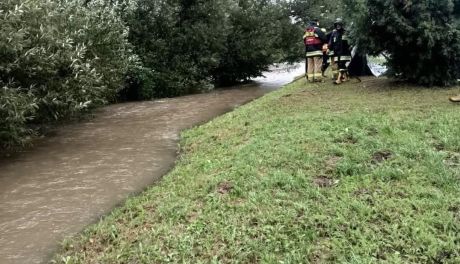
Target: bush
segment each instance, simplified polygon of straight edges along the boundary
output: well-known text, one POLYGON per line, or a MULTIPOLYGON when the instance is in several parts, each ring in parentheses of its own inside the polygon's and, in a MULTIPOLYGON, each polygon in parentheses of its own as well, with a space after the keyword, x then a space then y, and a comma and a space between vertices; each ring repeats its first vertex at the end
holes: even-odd
MULTIPOLYGON (((77 43, 85 43, 87 50, 85 58, 92 61, 92 65, 101 76, 103 84, 107 89, 103 95, 106 100, 112 101, 116 98, 117 92, 123 88, 125 84, 125 78, 128 72, 139 65, 138 57, 133 53, 133 47, 128 41, 129 29, 118 13, 125 11, 128 7, 121 8, 120 6, 108 5, 106 0, 93 0, 84 7, 82 7, 82 1, 71 1, 67 5, 79 20, 73 21, 72 25, 77 25, 75 31, 77 34, 71 35, 72 28, 68 27, 65 28, 77 43), (78 25, 85 25, 81 31, 78 25)), ((130 5, 129 2, 124 5, 130 5)))
POLYGON ((9 149, 16 146, 24 146, 28 141, 29 137, 33 134, 32 130, 27 128, 27 122, 31 120, 37 108, 33 98, 30 94, 23 93, 17 89, 11 88, 8 85, 0 83, 0 149, 9 149))
POLYGON ((2 135, 11 134, 1 138, 2 145, 7 146, 24 141, 22 137, 28 133, 27 123, 33 122, 38 124, 75 116, 115 98, 116 93, 124 86, 124 74, 135 60, 127 40, 127 29, 112 9, 102 2, 92 1, 89 8, 83 7, 83 1, 69 1, 33 0, 24 2, 19 0, 5 0, 0 3, 0 58, 0 83, 8 83, 8 87, 3 89, 2 94, 9 97, 2 103, 2 117, 9 120, 2 123, 0 129, 2 135), (32 101, 35 108, 34 115, 25 115, 31 111, 30 105, 32 101))
POLYGON ((307 27, 309 22, 316 19, 320 19, 320 25, 322 28, 331 29, 336 18, 343 16, 342 12, 343 10, 342 1, 332 0, 291 0, 290 3, 291 15, 301 22, 305 28, 307 27))
POLYGON ((295 60, 300 42, 292 40, 301 35, 298 27, 290 22, 289 13, 282 4, 263 0, 218 0, 212 1, 196 0, 96 0, 2 0, 0 5, 0 82, 2 86, 2 116, 5 120, 0 125, 0 145, 7 146, 22 142, 33 132, 30 127, 79 115, 95 107, 121 98, 130 99, 145 99, 175 96, 213 89, 214 83, 230 83, 258 76, 271 64, 286 59, 295 60))
POLYGON ((303 53, 303 48, 301 43, 302 29, 298 26, 291 23, 289 16, 289 10, 282 5, 260 0, 246 0, 242 1, 238 1, 238 5, 234 8, 229 10, 229 25, 227 30, 225 52, 222 53, 218 67, 213 71, 213 77, 218 85, 228 85, 243 80, 247 80, 254 77, 261 76, 263 71, 266 71, 271 64, 287 60, 291 62, 298 61, 303 53))
POLYGON ((272 64, 286 59, 296 61, 302 53, 301 41, 297 40, 302 33, 298 26, 291 23, 288 9, 281 4, 262 0, 244 0, 238 1, 230 0, 208 1, 199 0, 181 1, 138 0, 131 14, 124 16, 131 30, 130 39, 142 61, 142 72, 133 72, 129 79, 131 85, 122 93, 141 97, 139 99, 174 96, 212 89, 214 85, 226 85, 258 76, 272 64))
POLYGON ((131 30, 129 38, 142 62, 141 72, 132 72, 129 79, 131 85, 125 93, 138 95, 143 99, 155 97, 166 97, 182 95, 212 88, 210 74, 211 69, 215 68, 218 62, 219 55, 224 47, 226 18, 225 13, 227 0, 209 1, 196 0, 184 1, 138 0, 130 14, 126 15, 125 19, 131 30))
POLYGON ((443 86, 455 84, 460 75, 460 45, 459 0, 438 1, 434 0, 399 1, 387 0, 368 0, 364 1, 354 0, 345 0, 348 8, 348 13, 356 15, 352 18, 355 22, 353 32, 354 39, 360 48, 369 53, 379 53, 384 51, 390 55, 388 63, 393 72, 397 77, 410 82, 423 85, 439 85, 443 86))
POLYGON ((154 72, 149 68, 144 67, 138 64, 137 66, 130 68, 127 74, 126 79, 126 85, 123 90, 119 91, 118 98, 123 101, 128 101, 148 99, 157 97, 158 93, 156 93, 154 87, 158 87, 155 82, 154 72))

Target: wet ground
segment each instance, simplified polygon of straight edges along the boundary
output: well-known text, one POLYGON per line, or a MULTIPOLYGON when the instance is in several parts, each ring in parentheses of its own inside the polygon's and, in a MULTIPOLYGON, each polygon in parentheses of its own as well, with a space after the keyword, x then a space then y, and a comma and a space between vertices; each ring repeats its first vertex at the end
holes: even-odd
POLYGON ((130 195, 137 193, 161 178, 174 164, 177 155, 179 134, 181 130, 203 123, 236 107, 284 85, 303 72, 303 65, 288 71, 281 69, 266 74, 266 78, 258 78, 255 83, 216 91, 210 93, 151 101, 119 104, 105 107, 97 111, 95 117, 91 120, 61 127, 51 136, 45 138, 36 143, 35 147, 12 158, 0 160, 0 263, 40 263, 47 262, 60 241, 65 237, 80 231, 87 225, 97 220, 130 195))

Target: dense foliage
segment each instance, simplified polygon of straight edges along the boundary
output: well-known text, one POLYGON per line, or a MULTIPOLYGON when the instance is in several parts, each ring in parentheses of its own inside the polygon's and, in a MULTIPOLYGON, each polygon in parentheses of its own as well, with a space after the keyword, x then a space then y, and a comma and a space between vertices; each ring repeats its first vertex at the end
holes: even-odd
POLYGON ((76 116, 96 106, 115 100, 119 97, 133 99, 144 99, 173 96, 211 89, 217 84, 228 84, 258 76, 272 63, 285 60, 295 61, 301 49, 298 39, 301 28, 291 23, 286 5, 263 0, 218 0, 214 1, 194 0, 34 0, 27 1, 15 0, 0 1, 0 88, 0 145, 1 149, 25 143, 37 125, 76 116))
POLYGON ((123 87, 125 74, 134 60, 127 38, 127 29, 112 9, 96 1, 90 3, 88 7, 82 7, 82 3, 75 1, 68 1, 34 0, 29 1, 7 0, 0 3, 0 81, 1 92, 0 107, 0 143, 2 148, 22 143, 32 131, 27 124, 61 119, 73 116, 113 99, 116 92, 123 87))
POLYGON ((295 17, 301 22, 305 25, 312 20, 319 20, 320 26, 328 29, 332 27, 335 19, 344 15, 347 16, 347 14, 343 14, 343 10, 342 1, 330 0, 295 0, 290 3, 291 14, 295 17))
POLYGON ((353 27, 354 38, 359 47, 365 52, 372 53, 386 52, 389 56, 389 65, 395 76, 407 81, 424 85, 439 85, 443 86, 454 84, 460 76, 460 0, 448 0, 444 1, 430 0, 397 1, 391 0, 346 0, 348 14, 353 15, 351 19, 355 22, 353 27))
POLYGON ((292 62, 298 60, 302 50, 302 46, 299 40, 302 33, 301 27, 292 25, 289 16, 289 9, 272 4, 268 1, 243 0, 236 6, 231 9, 228 16, 228 26, 227 33, 225 37, 225 47, 224 51, 221 55, 218 67, 214 69, 213 74, 214 79, 220 84, 227 85, 239 80, 246 80, 261 75, 262 71, 266 70, 271 63, 287 60, 292 62))
POLYGON ((225 32, 226 28, 224 0, 212 1, 165 1, 139 0, 132 13, 128 15, 126 21, 131 29, 130 40, 143 63, 143 69, 132 76, 131 85, 128 89, 134 90, 135 99, 144 99, 156 97, 174 96, 210 88, 210 70, 216 67, 219 60, 219 55, 224 48, 225 32))
POLYGON ((144 99, 154 97, 172 96, 210 89, 215 85, 226 85, 258 76, 272 63, 285 60, 292 61, 297 60, 302 48, 298 39, 302 28, 291 23, 288 6, 263 0, 218 0, 214 1, 192 0, 156 1, 138 0, 133 12, 125 18, 131 30, 130 40, 143 63, 143 69, 131 78, 127 93, 136 99, 144 99))
POLYGON ((0 4, 0 145, 1 149, 25 143, 37 125, 76 116, 97 106, 119 99, 145 99, 174 96, 212 89, 216 85, 227 85, 259 76, 272 62, 295 61, 301 57, 303 47, 300 37, 305 23, 312 19, 320 19, 322 26, 328 28, 336 17, 342 16, 347 20, 356 44, 366 53, 386 52, 390 56, 389 64, 396 76, 412 82, 428 85, 452 85, 460 76, 460 0, 435 1, 431 0, 398 1, 388 0, 344 0, 340 1, 296 0, 292 1, 242 0, 64 0, 2 0, 0 4))

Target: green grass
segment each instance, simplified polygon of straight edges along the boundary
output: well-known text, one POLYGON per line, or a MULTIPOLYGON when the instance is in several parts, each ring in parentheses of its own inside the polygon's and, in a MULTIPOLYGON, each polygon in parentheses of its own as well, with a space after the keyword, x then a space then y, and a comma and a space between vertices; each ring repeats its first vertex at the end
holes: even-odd
POLYGON ((351 82, 337 87, 329 84, 310 85, 301 80, 201 126, 184 132, 182 136, 182 154, 177 165, 160 183, 128 201, 99 223, 90 227, 79 236, 65 242, 55 261, 73 263, 349 263, 460 263, 460 105, 449 103, 447 97, 460 92, 458 88, 447 90, 403 86, 387 80, 365 79, 362 83, 351 82))

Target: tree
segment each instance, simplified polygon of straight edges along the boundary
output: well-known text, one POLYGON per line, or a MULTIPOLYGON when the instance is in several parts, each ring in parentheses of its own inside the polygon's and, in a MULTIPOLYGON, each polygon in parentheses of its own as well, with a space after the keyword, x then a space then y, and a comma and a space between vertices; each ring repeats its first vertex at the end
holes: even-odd
POLYGON ((212 89, 217 84, 232 83, 258 76, 272 63, 286 60, 294 61, 301 50, 300 41, 301 29, 290 21, 289 13, 284 0, 274 1, 262 0, 37 0, 1 0, 0 5, 0 137, 0 147, 22 144, 33 131, 32 127, 45 123, 76 116, 100 105, 116 100, 122 95, 131 99, 147 99, 182 95, 212 89))
POLYGON ((236 6, 229 9, 229 24, 225 44, 225 51, 221 54, 219 65, 213 72, 213 76, 216 83, 220 85, 229 85, 239 81, 245 81, 251 78, 262 75, 262 72, 267 70, 270 65, 276 62, 287 61, 293 62, 298 60, 302 53, 301 37, 302 35, 302 28, 291 22, 288 9, 281 3, 274 3, 273 1, 259 0, 238 0, 236 6))
POLYGON ((0 87, 0 148, 22 144, 33 131, 29 126, 32 121, 38 124, 74 116, 114 99, 117 93, 124 85, 124 76, 134 59, 127 37, 127 28, 112 10, 99 1, 95 1, 87 8, 79 1, 32 0, 28 1, 12 0, 5 0, 0 2, 0 87))
POLYGON ((296 18, 301 22, 303 26, 307 25, 309 21, 316 19, 320 20, 321 26, 327 28, 332 27, 334 20, 339 17, 343 15, 341 11, 343 10, 341 1, 333 0, 294 0, 290 3, 291 15, 296 18))
POLYGON ((126 17, 127 23, 131 29, 129 38, 142 62, 142 67, 131 74, 131 83, 136 99, 142 99, 160 97, 176 96, 212 88, 210 74, 213 68, 217 67, 219 56, 225 48, 226 22, 226 17, 227 0, 206 1, 202 0, 170 0, 166 1, 154 0, 138 0, 132 13, 126 17))
POLYGON ((130 29, 130 40, 143 65, 130 75, 131 86, 128 90, 134 98, 141 99, 156 97, 174 96, 212 89, 216 85, 227 85, 258 76, 272 64, 281 61, 295 61, 301 53, 301 30, 299 26, 291 23, 289 12, 283 1, 279 2, 263 0, 217 0, 213 1, 197 0, 137 0, 137 4, 130 15, 125 17, 130 29))
POLYGON ((344 0, 348 13, 354 14, 352 19, 355 23, 353 29, 353 38, 355 42, 363 52, 372 53, 386 52, 389 56, 388 64, 396 77, 414 83, 424 85, 439 85, 443 86, 455 84, 460 75, 460 37, 459 0, 447 0, 443 1, 431 0, 344 0))

